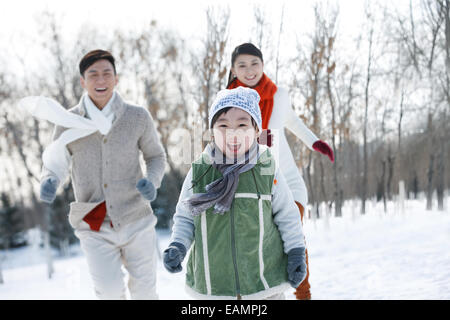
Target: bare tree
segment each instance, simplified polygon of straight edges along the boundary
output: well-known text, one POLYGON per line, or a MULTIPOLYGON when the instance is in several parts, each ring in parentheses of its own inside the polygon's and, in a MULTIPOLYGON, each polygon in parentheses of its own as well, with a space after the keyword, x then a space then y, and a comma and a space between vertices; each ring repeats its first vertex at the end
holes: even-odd
POLYGON ((438 205, 438 209, 442 211, 444 210, 444 197, 445 183, 444 179, 445 175, 445 167, 448 162, 445 157, 448 147, 448 126, 447 115, 450 108, 450 0, 438 0, 437 15, 443 20, 444 26, 444 31, 443 44, 445 55, 444 67, 445 72, 441 72, 439 76, 442 90, 442 103, 444 106, 441 111, 439 111, 441 122, 444 125, 440 128, 437 139, 440 147, 437 157, 437 181, 436 188, 438 205))
MULTIPOLYGON (((57 215, 62 214, 64 218, 64 223, 68 224, 66 213, 51 206, 40 203, 37 192, 40 181, 40 170, 42 166, 41 156, 51 134, 51 126, 46 123, 41 123, 35 119, 28 118, 26 114, 16 112, 17 100, 13 100, 9 109, 1 115, 7 129, 7 138, 14 149, 11 155, 16 154, 20 160, 21 170, 26 170, 26 177, 30 190, 29 194, 33 211, 31 215, 34 219, 33 225, 38 224, 41 230, 46 251, 48 271, 48 277, 51 278, 53 273, 53 263, 50 248, 50 232, 52 228, 59 228, 54 224, 60 220, 57 215)), ((42 47, 48 58, 44 78, 37 72, 29 71, 28 61, 18 54, 16 58, 22 66, 26 75, 22 80, 20 87, 14 98, 18 99, 28 95, 44 95, 53 97, 67 108, 75 104, 80 95, 80 90, 74 90, 79 84, 79 75, 73 71, 74 60, 78 58, 66 47, 59 23, 55 15, 49 12, 44 12, 37 24, 42 38, 40 38, 42 47)), ((65 233, 59 243, 61 248, 66 247, 67 239, 65 233)), ((70 188, 63 188, 64 198, 68 199, 70 188)))
MULTIPOLYGON (((306 125, 317 135, 323 134, 321 129, 325 110, 322 105, 326 104, 326 75, 327 69, 326 52, 328 43, 326 26, 328 17, 324 17, 321 6, 317 5, 314 7, 315 21, 315 28, 308 36, 309 43, 306 45, 300 43, 299 38, 297 41, 297 55, 293 61, 297 67, 292 69, 294 73, 292 85, 295 99, 295 92, 299 91, 304 101, 304 114, 302 117, 306 125)), ((323 157, 317 155, 309 150, 305 150, 306 158, 306 162, 304 166, 302 164, 306 185, 307 183, 309 200, 313 205, 314 215, 319 218, 319 202, 327 199, 326 185, 325 187, 326 171, 323 162, 323 157)))
POLYGON ((361 186, 361 213, 364 214, 366 213, 366 201, 368 194, 368 130, 369 114, 370 92, 370 86, 372 79, 373 58, 374 30, 373 14, 370 10, 366 2, 366 17, 369 24, 368 29, 368 48, 367 59, 366 74, 364 96, 364 105, 363 128, 363 174, 361 186))
POLYGON ((221 9, 217 7, 209 7, 206 11, 207 26, 205 38, 203 41, 203 46, 200 52, 196 51, 191 53, 193 72, 197 80, 197 85, 194 89, 198 93, 194 95, 198 108, 197 112, 202 122, 201 132, 205 132, 208 128, 208 110, 214 96, 219 90, 225 88, 227 79, 227 64, 225 60, 225 52, 229 36, 228 25, 230 16, 230 12, 229 8, 225 9, 221 9))
POLYGON ((280 67, 280 54, 281 40, 283 32, 284 13, 285 7, 284 2, 281 9, 281 14, 279 28, 276 53, 275 66, 275 82, 278 83, 278 75, 280 67))
POLYGON ((257 47, 264 52, 265 52, 264 48, 265 50, 268 35, 267 34, 267 24, 268 26, 267 16, 264 9, 259 5, 255 5, 253 10, 254 14, 255 21, 255 25, 253 34, 255 35, 255 42, 257 47))
MULTIPOLYGON (((312 116, 312 121, 307 121, 311 124, 311 128, 316 134, 320 134, 320 122, 319 103, 321 87, 321 74, 324 67, 323 57, 324 58, 325 47, 320 34, 315 34, 312 40, 312 45, 309 63, 308 78, 309 87, 308 89, 309 95, 306 102, 306 107, 310 112, 312 116)), ((307 178, 308 186, 311 202, 315 204, 317 217, 319 216, 318 207, 318 195, 316 195, 315 186, 317 182, 313 178, 312 174, 313 168, 313 153, 309 151, 307 165, 305 169, 307 178)), ((315 31, 319 31, 317 27, 315 31)))
MULTIPOLYGON (((5 79, 6 75, 0 70, 0 110, 3 114, 3 104, 9 97, 11 92, 6 80, 5 79)), ((6 135, 7 129, 1 116, 0 118, 0 136, 2 137, 6 135)), ((3 271, 2 266, 4 259, 5 259, 3 255, 0 255, 0 284, 4 283, 3 271)), ((4 158, 6 156, 7 152, 3 143, 2 142, 3 138, 0 141, 0 159, 4 158)), ((4 168, 6 167, 3 162, 5 160, 0 160, 2 162, 2 181, 8 171, 4 168)))
POLYGON ((325 47, 326 77, 326 90, 331 112, 331 131, 330 136, 335 157, 333 165, 333 176, 334 194, 333 198, 335 206, 335 216, 339 217, 342 216, 342 203, 343 201, 342 196, 343 192, 340 185, 338 169, 340 165, 340 160, 338 152, 337 143, 339 125, 337 117, 338 115, 337 109, 338 105, 336 101, 334 86, 334 77, 336 69, 336 63, 334 55, 336 36, 337 35, 336 22, 338 15, 338 8, 333 13, 329 18, 328 23, 323 25, 325 36, 326 45, 325 47))

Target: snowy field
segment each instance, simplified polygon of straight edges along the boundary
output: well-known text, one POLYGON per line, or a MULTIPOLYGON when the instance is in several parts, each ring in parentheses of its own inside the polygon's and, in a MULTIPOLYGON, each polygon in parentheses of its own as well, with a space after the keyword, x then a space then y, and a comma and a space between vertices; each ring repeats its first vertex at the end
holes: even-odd
MULTIPOLYGON (((407 201, 404 212, 394 203, 388 203, 388 212, 384 214, 382 203, 367 202, 368 212, 365 216, 359 215, 359 202, 346 202, 342 219, 325 215, 320 219, 306 219, 304 226, 309 253, 311 290, 313 299, 387 299, 431 299, 446 300, 450 299, 450 221, 449 198, 447 197, 447 211, 425 211, 425 201, 407 201)), ((42 250, 34 245, 23 248, 0 253, 2 260, 4 284, 0 284, 0 300, 11 299, 96 299, 85 260, 78 245, 70 247, 70 257, 62 258, 54 253, 54 274, 51 280, 47 280, 47 271, 42 250)), ((161 299, 191 299, 184 291, 184 272, 174 275, 167 272, 158 260, 158 292, 161 299)), ((158 231, 159 247, 163 251, 169 242, 169 231, 158 231)), ((294 299, 293 289, 285 292, 286 299, 294 299)))

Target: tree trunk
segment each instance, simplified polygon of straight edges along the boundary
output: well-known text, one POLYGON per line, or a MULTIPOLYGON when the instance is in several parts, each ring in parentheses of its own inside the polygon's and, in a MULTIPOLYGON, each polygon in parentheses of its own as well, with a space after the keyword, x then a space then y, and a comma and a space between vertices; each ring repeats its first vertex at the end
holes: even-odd
POLYGON ((280 46, 281 36, 283 32, 284 11, 284 5, 283 3, 282 8, 281 15, 279 32, 278 36, 278 40, 276 56, 276 66, 275 75, 275 83, 278 83, 278 75, 280 63, 279 60, 280 46))
POLYGON ((361 214, 366 214, 366 205, 368 182, 368 162, 367 139, 368 113, 369 103, 369 99, 371 75, 372 53, 373 33, 374 31, 372 27, 369 33, 369 45, 368 60, 366 81, 365 90, 365 105, 363 127, 363 175, 361 191, 361 199, 362 203, 361 208, 361 214))
POLYGON ((441 130, 440 139, 440 145, 438 157, 437 170, 437 187, 436 185, 437 192, 438 210, 443 211, 444 209, 444 195, 445 183, 444 179, 445 175, 445 163, 446 165, 445 157, 446 151, 448 147, 448 141, 445 136, 447 133, 447 112, 450 106, 450 74, 449 76, 450 68, 450 0, 445 0, 441 2, 441 10, 445 18, 445 42, 446 60, 445 67, 446 65, 445 84, 444 88, 447 104, 447 108, 443 112, 444 125, 441 130))
POLYGON ((46 257, 47 269, 47 273, 48 279, 51 279, 54 272, 52 255, 51 252, 50 240, 50 236, 49 231, 41 231, 43 232, 44 244, 45 253, 46 257))
POLYGON ((427 174, 427 178, 426 199, 426 209, 431 211, 432 207, 433 184, 434 172, 434 162, 435 158, 433 144, 434 146, 433 132, 432 115, 433 114, 429 113, 428 118, 427 133, 427 137, 429 154, 429 158, 427 174))
POLYGON ((393 179, 394 172, 395 158, 392 154, 391 156, 391 150, 389 146, 388 150, 387 163, 388 168, 387 169, 388 172, 386 184, 386 195, 388 200, 392 200, 392 192, 391 188, 393 179))
POLYGON ((433 173, 434 159, 434 155, 430 154, 428 171, 427 174, 427 182, 426 201, 426 207, 427 211, 432 209, 432 204, 433 184, 433 173))
MULTIPOLYGON (((339 184, 338 175, 337 170, 338 172, 336 161, 337 156, 335 147, 333 147, 335 156, 335 162, 333 166, 333 175, 334 191, 335 211, 335 216, 337 217, 341 217, 342 215, 342 191, 339 184)), ((334 137, 333 139, 333 145, 334 143, 334 137)))
MULTIPOLYGON (((4 281, 2 269, 3 260, 6 259, 2 256, 0 256, 0 284, 4 284, 4 281)), ((9 245, 9 241, 7 238, 4 245, 5 253, 6 253, 8 249, 9 245)))
POLYGON ((320 202, 323 201, 327 201, 327 195, 325 187, 325 174, 323 162, 322 157, 319 157, 317 161, 319 162, 320 174, 320 187, 321 197, 319 198, 320 202))
POLYGON ((377 201, 382 200, 383 200, 384 211, 385 213, 387 212, 386 199, 385 183, 386 169, 386 160, 383 159, 381 162, 381 166, 382 168, 381 172, 381 176, 378 181, 377 200, 377 201))
POLYGON ((335 69, 335 65, 334 61, 331 65, 330 59, 331 51, 333 47, 332 41, 329 41, 327 60, 327 90, 328 98, 330 103, 331 111, 331 138, 332 146, 334 154, 333 173, 334 196, 335 210, 335 217, 342 217, 342 206, 341 191, 338 176, 338 163, 339 165, 336 143, 337 126, 336 115, 335 100, 334 102, 331 86, 331 76, 335 69))
POLYGON ((4 280, 2 270, 2 258, 0 258, 0 284, 4 284, 4 280))
POLYGON ((313 156, 312 152, 309 152, 308 159, 308 163, 305 169, 306 172, 308 193, 308 199, 311 204, 313 204, 313 214, 314 214, 316 218, 320 218, 319 213, 318 206, 315 206, 316 202, 316 197, 313 180, 312 176, 313 178, 314 171, 312 158, 313 156))
POLYGON ((437 166, 436 185, 436 189, 438 206, 438 210, 443 211, 444 209, 444 186, 445 166, 444 161, 445 139, 441 139, 441 147, 439 152, 437 156, 437 166))

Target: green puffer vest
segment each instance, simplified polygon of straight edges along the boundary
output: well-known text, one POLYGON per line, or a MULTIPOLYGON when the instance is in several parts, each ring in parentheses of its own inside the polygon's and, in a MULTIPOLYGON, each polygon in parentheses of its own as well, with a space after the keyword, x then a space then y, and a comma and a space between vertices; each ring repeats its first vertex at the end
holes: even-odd
MULTIPOLYGON (((213 297, 258 299, 282 292, 288 288, 287 277, 287 256, 284 252, 282 240, 278 229, 273 220, 271 200, 271 192, 274 179, 274 161, 268 149, 262 153, 256 165, 250 170, 240 174, 238 187, 230 210, 222 215, 212 213, 213 207, 198 216, 194 217, 195 237, 187 265, 186 285, 191 289, 193 294, 204 298, 213 297)), ((204 152, 198 161, 192 163, 193 187, 193 193, 204 193, 206 185, 221 177, 221 173, 210 165, 209 156, 204 152)))

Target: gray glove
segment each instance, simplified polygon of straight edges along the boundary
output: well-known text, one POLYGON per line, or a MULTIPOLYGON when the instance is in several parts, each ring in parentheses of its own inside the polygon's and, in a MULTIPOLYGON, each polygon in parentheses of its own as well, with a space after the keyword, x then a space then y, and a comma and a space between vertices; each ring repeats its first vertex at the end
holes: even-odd
POLYGON ((152 182, 145 178, 140 179, 138 182, 136 186, 136 187, 140 193, 141 193, 144 198, 150 201, 154 201, 156 197, 156 190, 152 182))
POLYGON ((59 183, 58 179, 54 177, 49 177, 42 182, 40 188, 40 197, 41 201, 51 204, 55 199, 56 197, 56 191, 58 187, 59 183))
POLYGON ((163 256, 163 262, 165 267, 168 271, 172 273, 176 273, 182 271, 182 267, 181 264, 186 254, 186 249, 184 245, 180 243, 176 242, 172 242, 166 250, 164 251, 163 256))
POLYGON ((306 277, 307 272, 306 263, 305 252, 305 248, 301 247, 302 248, 295 248, 291 249, 288 253, 288 265, 287 263, 288 280, 293 288, 297 288, 306 277))

